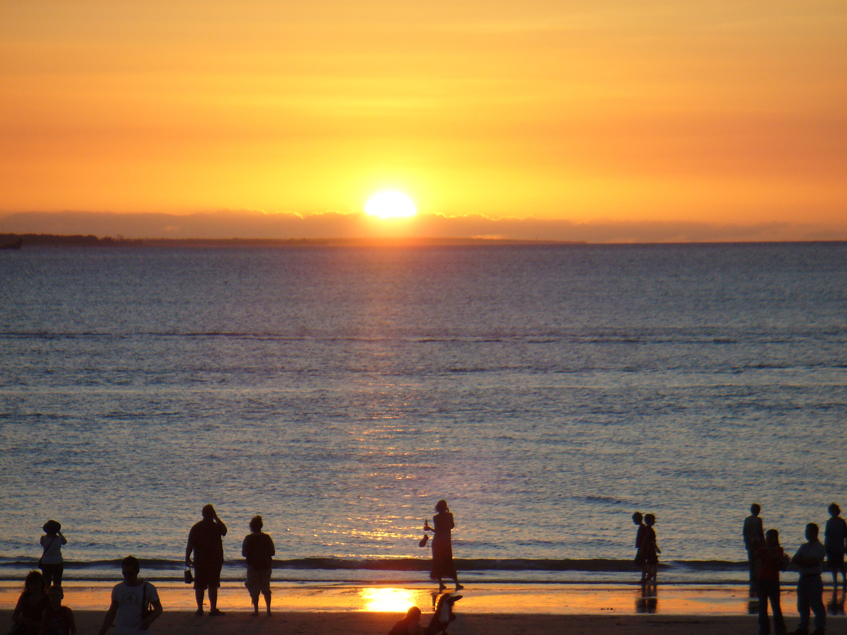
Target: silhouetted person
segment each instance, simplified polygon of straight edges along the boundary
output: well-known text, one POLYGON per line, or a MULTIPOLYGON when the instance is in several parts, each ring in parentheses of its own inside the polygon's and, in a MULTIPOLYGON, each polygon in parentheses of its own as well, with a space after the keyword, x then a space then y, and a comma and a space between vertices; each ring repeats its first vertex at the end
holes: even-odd
POLYGON ((219 616, 224 614, 217 609, 217 590, 220 586, 220 575, 224 559, 223 552, 222 537, 227 534, 227 529, 223 522, 219 519, 212 505, 208 504, 202 508, 203 519, 192 527, 189 534, 185 555, 185 566, 195 566, 194 585, 197 608, 196 615, 203 615, 204 591, 208 589, 211 616, 219 616), (195 560, 190 559, 193 551, 195 560))
POLYGON ((757 580, 759 624, 759 635, 768 635, 770 631, 768 615, 768 602, 770 601, 771 609, 773 614, 774 630, 777 635, 784 635, 787 631, 780 604, 780 571, 786 568, 789 560, 783 549, 779 544, 779 535, 776 529, 767 530, 764 544, 757 552, 758 563, 757 580))
POLYGON ((18 600, 12 615, 13 623, 17 625, 19 629, 16 635, 37 635, 41 629, 43 613, 48 606, 47 587, 43 575, 38 571, 32 571, 25 577, 24 589, 18 600))
POLYGON ((424 632, 420 625, 421 617, 421 611, 416 607, 412 607, 408 609, 405 617, 396 623, 389 632, 389 635, 420 635, 424 632))
POLYGON ((460 595, 451 595, 445 592, 438 600, 434 612, 429 624, 424 631, 425 635, 436 635, 440 634, 447 635, 447 629, 450 623, 456 619, 453 609, 453 604, 464 597, 460 595))
POLYGON ((825 548, 818 540, 819 529, 817 524, 811 523, 806 525, 805 535, 808 541, 800 547, 793 557, 791 562, 798 568, 799 572, 797 591, 797 602, 800 621, 798 628, 794 631, 794 635, 804 635, 808 633, 810 618, 810 611, 814 613, 815 630, 813 635, 825 635, 826 611, 822 598, 823 587, 821 577, 825 553, 825 548))
POLYGON ((262 532, 263 524, 262 516, 257 515, 249 522, 251 533, 246 536, 242 545, 242 554, 247 563, 247 571, 246 586, 250 594, 252 603, 254 608, 253 615, 258 615, 259 593, 263 595, 265 600, 267 615, 271 615, 271 597, 270 582, 272 570, 272 558, 275 553, 275 548, 271 537, 267 534, 262 532))
POLYGON ((433 563, 430 578, 439 582, 439 590, 443 590, 447 587, 443 582, 444 577, 454 579, 456 591, 464 587, 458 581, 456 568, 453 559, 452 551, 451 530, 455 527, 453 516, 450 512, 446 500, 439 500, 435 507, 436 514, 433 518, 433 527, 429 526, 428 521, 425 520, 424 531, 433 531, 432 549, 433 563))
POLYGON ((61 551, 61 547, 68 543, 61 531, 61 524, 57 521, 50 519, 43 526, 44 535, 40 538, 40 543, 43 549, 42 556, 39 561, 39 567, 42 571, 46 583, 48 587, 54 584, 58 586, 62 585, 63 565, 63 559, 61 551))
POLYGON ((48 592, 48 600, 49 604, 43 615, 42 625, 40 631, 40 635, 72 635, 76 633, 76 626, 72 610, 68 607, 62 605, 64 594, 61 586, 52 586, 48 592))
POLYGON ((840 570, 842 574, 843 587, 847 592, 847 568, 845 564, 845 547, 847 547, 847 524, 840 514, 840 508, 836 503, 832 503, 828 509, 831 517, 827 522, 825 528, 825 546, 827 554, 827 563, 832 572, 833 580, 833 587, 837 587, 837 574, 840 570))
POLYGON ((643 555, 646 565, 647 575, 642 582, 643 585, 649 585, 652 580, 653 585, 657 582, 658 556, 661 552, 657 545, 656 533, 653 527, 656 521, 654 514, 648 514, 644 516, 645 528, 642 544, 643 555))
POLYGON ((104 618, 99 635, 104 635, 114 623, 115 628, 114 635, 145 635, 152 623, 162 614, 163 610, 156 588, 149 582, 139 579, 140 565, 139 561, 133 556, 128 556, 122 560, 122 573, 124 580, 113 588, 111 595, 111 604, 104 618))
POLYGON ((641 513, 637 511, 632 516, 632 521, 638 528, 635 542, 636 552, 635 561, 640 568, 642 573, 641 578, 641 582, 642 586, 645 585, 648 573, 647 563, 644 557, 644 552, 642 547, 646 528, 643 522, 643 517, 641 513))
POLYGON ((750 510, 752 514, 745 519, 743 527, 743 536, 746 550, 748 555, 749 577, 749 592, 751 597, 756 595, 756 556, 761 546, 765 544, 765 539, 762 520, 759 516, 762 508, 757 504, 752 504, 750 510))

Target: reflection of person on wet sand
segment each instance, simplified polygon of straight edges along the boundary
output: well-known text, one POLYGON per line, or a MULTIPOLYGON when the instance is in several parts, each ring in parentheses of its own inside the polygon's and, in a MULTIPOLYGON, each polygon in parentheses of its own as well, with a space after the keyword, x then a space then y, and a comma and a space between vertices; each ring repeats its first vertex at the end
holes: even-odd
POLYGON ((396 623, 390 631, 388 635, 419 635, 424 632, 420 624, 421 618, 421 611, 416 607, 411 607, 407 612, 405 617, 396 623))
POLYGON ((446 500, 439 500, 435 507, 436 514, 433 518, 433 527, 429 526, 428 521, 425 520, 424 531, 433 531, 432 550, 433 561, 432 570, 430 575, 431 579, 439 581, 439 589, 443 591, 446 587, 442 579, 446 577, 454 580, 456 591, 464 587, 459 583, 452 553, 451 530, 455 527, 453 517, 450 512, 446 500))

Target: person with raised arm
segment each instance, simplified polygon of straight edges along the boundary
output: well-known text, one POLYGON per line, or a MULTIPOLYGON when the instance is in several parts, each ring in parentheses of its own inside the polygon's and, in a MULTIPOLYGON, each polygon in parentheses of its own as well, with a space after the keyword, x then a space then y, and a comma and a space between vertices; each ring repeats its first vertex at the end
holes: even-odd
POLYGON ((202 520, 191 527, 185 553, 185 565, 195 567, 194 580, 195 597, 197 606, 196 615, 203 615, 203 605, 205 590, 208 589, 211 616, 220 616, 225 614, 217 609, 217 590, 220 586, 220 575, 224 560, 222 537, 227 534, 227 527, 218 517, 214 508, 210 503, 202 508, 202 520), (192 552, 195 557, 192 562, 192 552))

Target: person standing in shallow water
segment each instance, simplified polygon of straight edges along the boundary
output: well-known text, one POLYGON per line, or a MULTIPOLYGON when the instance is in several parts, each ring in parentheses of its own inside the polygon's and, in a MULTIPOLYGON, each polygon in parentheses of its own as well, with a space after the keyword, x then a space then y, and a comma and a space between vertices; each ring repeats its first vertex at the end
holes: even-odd
POLYGON ((447 587, 443 582, 443 577, 454 579, 456 591, 464 587, 459 583, 456 569, 453 559, 452 550, 451 531, 455 526, 453 517, 445 500, 439 500, 435 507, 436 514, 433 518, 433 527, 429 527, 429 522, 425 520, 424 531, 433 531, 432 549, 433 563, 430 578, 439 582, 439 590, 443 590, 447 587))
POLYGON ((762 520, 759 516, 762 508, 757 504, 753 504, 750 509, 751 515, 745 519, 743 527, 743 538, 748 556, 749 578, 749 594, 751 598, 757 595, 756 587, 757 576, 756 569, 756 557, 758 550, 765 544, 765 539, 762 520))
POLYGON ((247 563, 247 571, 246 586, 250 594, 252 603, 254 608, 253 615, 258 615, 259 594, 264 595, 267 615, 271 616, 271 597, 270 582, 272 570, 272 558, 275 553, 275 548, 271 537, 261 531, 263 527, 263 518, 258 514, 250 522, 251 533, 245 537, 242 547, 242 554, 245 558, 247 563))
POLYGON ((217 590, 220 585, 220 575, 224 559, 223 552, 222 537, 227 534, 227 529, 224 523, 218 518, 213 506, 209 504, 202 508, 203 520, 195 524, 190 531, 185 554, 185 565, 195 567, 194 585, 197 608, 196 615, 203 615, 203 609, 204 591, 209 588, 210 616, 219 616, 224 614, 217 609, 217 590), (193 551, 194 561, 190 558, 193 551))

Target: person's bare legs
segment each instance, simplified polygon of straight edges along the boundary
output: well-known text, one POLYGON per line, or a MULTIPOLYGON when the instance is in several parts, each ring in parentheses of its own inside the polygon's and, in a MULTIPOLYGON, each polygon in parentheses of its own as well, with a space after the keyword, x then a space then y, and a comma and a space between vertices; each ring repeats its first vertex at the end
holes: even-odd
POLYGON ((197 610, 196 615, 203 615, 203 605, 205 590, 198 587, 195 591, 195 595, 197 606, 197 610))
MULTIPOLYGON (((264 594, 265 601, 266 605, 266 613, 268 616, 272 615, 271 606, 271 592, 269 592, 264 594)), ((257 597, 256 608, 257 613, 258 611, 258 599, 257 597)))
POLYGON ((210 586, 208 590, 209 599, 210 603, 210 615, 217 616, 223 615, 225 614, 217 609, 217 588, 210 586))

